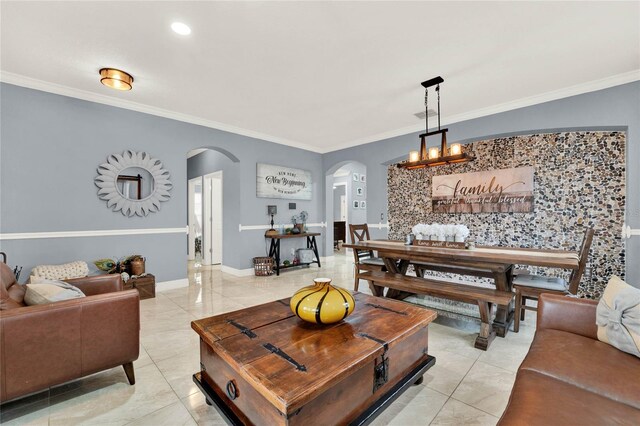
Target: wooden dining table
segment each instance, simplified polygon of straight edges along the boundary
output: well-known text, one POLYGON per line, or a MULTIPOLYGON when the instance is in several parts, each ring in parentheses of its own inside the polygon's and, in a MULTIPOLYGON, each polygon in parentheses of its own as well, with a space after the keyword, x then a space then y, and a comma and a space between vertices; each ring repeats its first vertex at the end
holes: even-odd
MULTIPOLYGON (((473 249, 455 248, 438 248, 414 245, 405 245, 403 241, 385 240, 371 240, 350 244, 344 244, 344 247, 377 252, 377 256, 383 260, 388 273, 406 275, 410 264, 418 265, 420 269, 492 279, 497 290, 511 292, 513 276, 514 265, 523 265, 556 268, 570 270, 578 269, 579 261, 578 253, 574 251, 547 249, 505 247, 497 246, 479 246, 473 249)), ((498 305, 492 326, 498 336, 504 337, 507 333, 514 316, 514 304, 512 299, 509 305, 498 305)), ((409 293, 390 288, 386 292, 386 297, 401 299, 407 297, 409 293)))

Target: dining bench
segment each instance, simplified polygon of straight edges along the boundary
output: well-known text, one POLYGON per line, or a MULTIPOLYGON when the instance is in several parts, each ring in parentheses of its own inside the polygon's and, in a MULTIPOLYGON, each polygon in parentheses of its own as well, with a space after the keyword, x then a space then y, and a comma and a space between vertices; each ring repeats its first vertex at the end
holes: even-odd
POLYGON ((408 276, 400 274, 380 271, 369 271, 361 274, 360 278, 369 282, 375 296, 382 296, 382 287, 404 292, 422 294, 450 299, 478 305, 480 314, 481 325, 479 334, 474 345, 477 349, 486 350, 496 335, 491 323, 491 311, 492 305, 509 305, 514 297, 512 292, 486 288, 449 281, 418 277, 408 276))

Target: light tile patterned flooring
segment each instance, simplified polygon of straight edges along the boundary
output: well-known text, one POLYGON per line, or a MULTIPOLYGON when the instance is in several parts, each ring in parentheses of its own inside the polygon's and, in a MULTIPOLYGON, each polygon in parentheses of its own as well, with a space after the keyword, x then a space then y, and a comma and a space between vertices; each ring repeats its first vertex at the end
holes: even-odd
MULTIPOLYGON (((296 289, 312 283, 313 278, 324 276, 332 277, 335 284, 351 289, 353 284, 353 266, 351 257, 337 256, 321 267, 286 271, 279 277, 233 277, 213 268, 199 268, 189 270, 190 287, 158 292, 156 299, 141 300, 141 337, 140 358, 135 362, 136 386, 129 386, 122 368, 115 368, 0 407, 0 420, 3 425, 64 425, 87 424, 132 425, 220 425, 225 424, 215 410, 205 404, 203 397, 191 380, 191 375, 199 369, 198 335, 189 328, 192 320, 291 296, 296 289)), ((487 353, 473 348, 476 331, 469 329, 462 330, 433 323, 430 327, 429 350, 437 359, 436 365, 428 371, 422 384, 411 388, 374 421, 376 425, 494 425, 506 406, 517 368, 526 354, 535 330, 535 315, 529 313, 518 334, 510 332, 505 339, 496 338, 487 353)), ((368 291, 366 282, 361 282, 360 291, 368 291)))

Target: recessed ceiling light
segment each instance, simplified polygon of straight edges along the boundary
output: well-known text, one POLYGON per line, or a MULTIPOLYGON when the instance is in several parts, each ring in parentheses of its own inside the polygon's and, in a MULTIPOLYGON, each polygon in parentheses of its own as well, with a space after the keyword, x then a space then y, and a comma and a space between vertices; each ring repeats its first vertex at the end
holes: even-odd
POLYGON ((171 26, 172 30, 176 33, 182 35, 188 35, 192 32, 191 31, 190 27, 183 23, 179 22, 175 22, 171 24, 171 26))
POLYGON ((126 91, 132 89, 132 84, 134 80, 131 75, 123 71, 117 69, 111 68, 104 68, 99 71, 101 77, 100 82, 104 85, 111 88, 118 90, 126 91))

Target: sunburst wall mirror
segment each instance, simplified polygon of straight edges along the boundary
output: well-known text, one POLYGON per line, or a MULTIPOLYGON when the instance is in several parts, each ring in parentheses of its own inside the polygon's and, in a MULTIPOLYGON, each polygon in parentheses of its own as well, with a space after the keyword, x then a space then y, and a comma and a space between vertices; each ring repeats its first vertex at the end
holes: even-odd
POLYGON ((162 162, 145 152, 136 152, 128 150, 120 154, 112 154, 107 158, 107 162, 100 165, 97 170, 99 175, 95 178, 99 198, 107 202, 107 206, 115 212, 119 211, 125 216, 145 216, 152 212, 159 211, 161 202, 170 200, 172 185, 170 178, 170 174, 163 166, 162 162))

